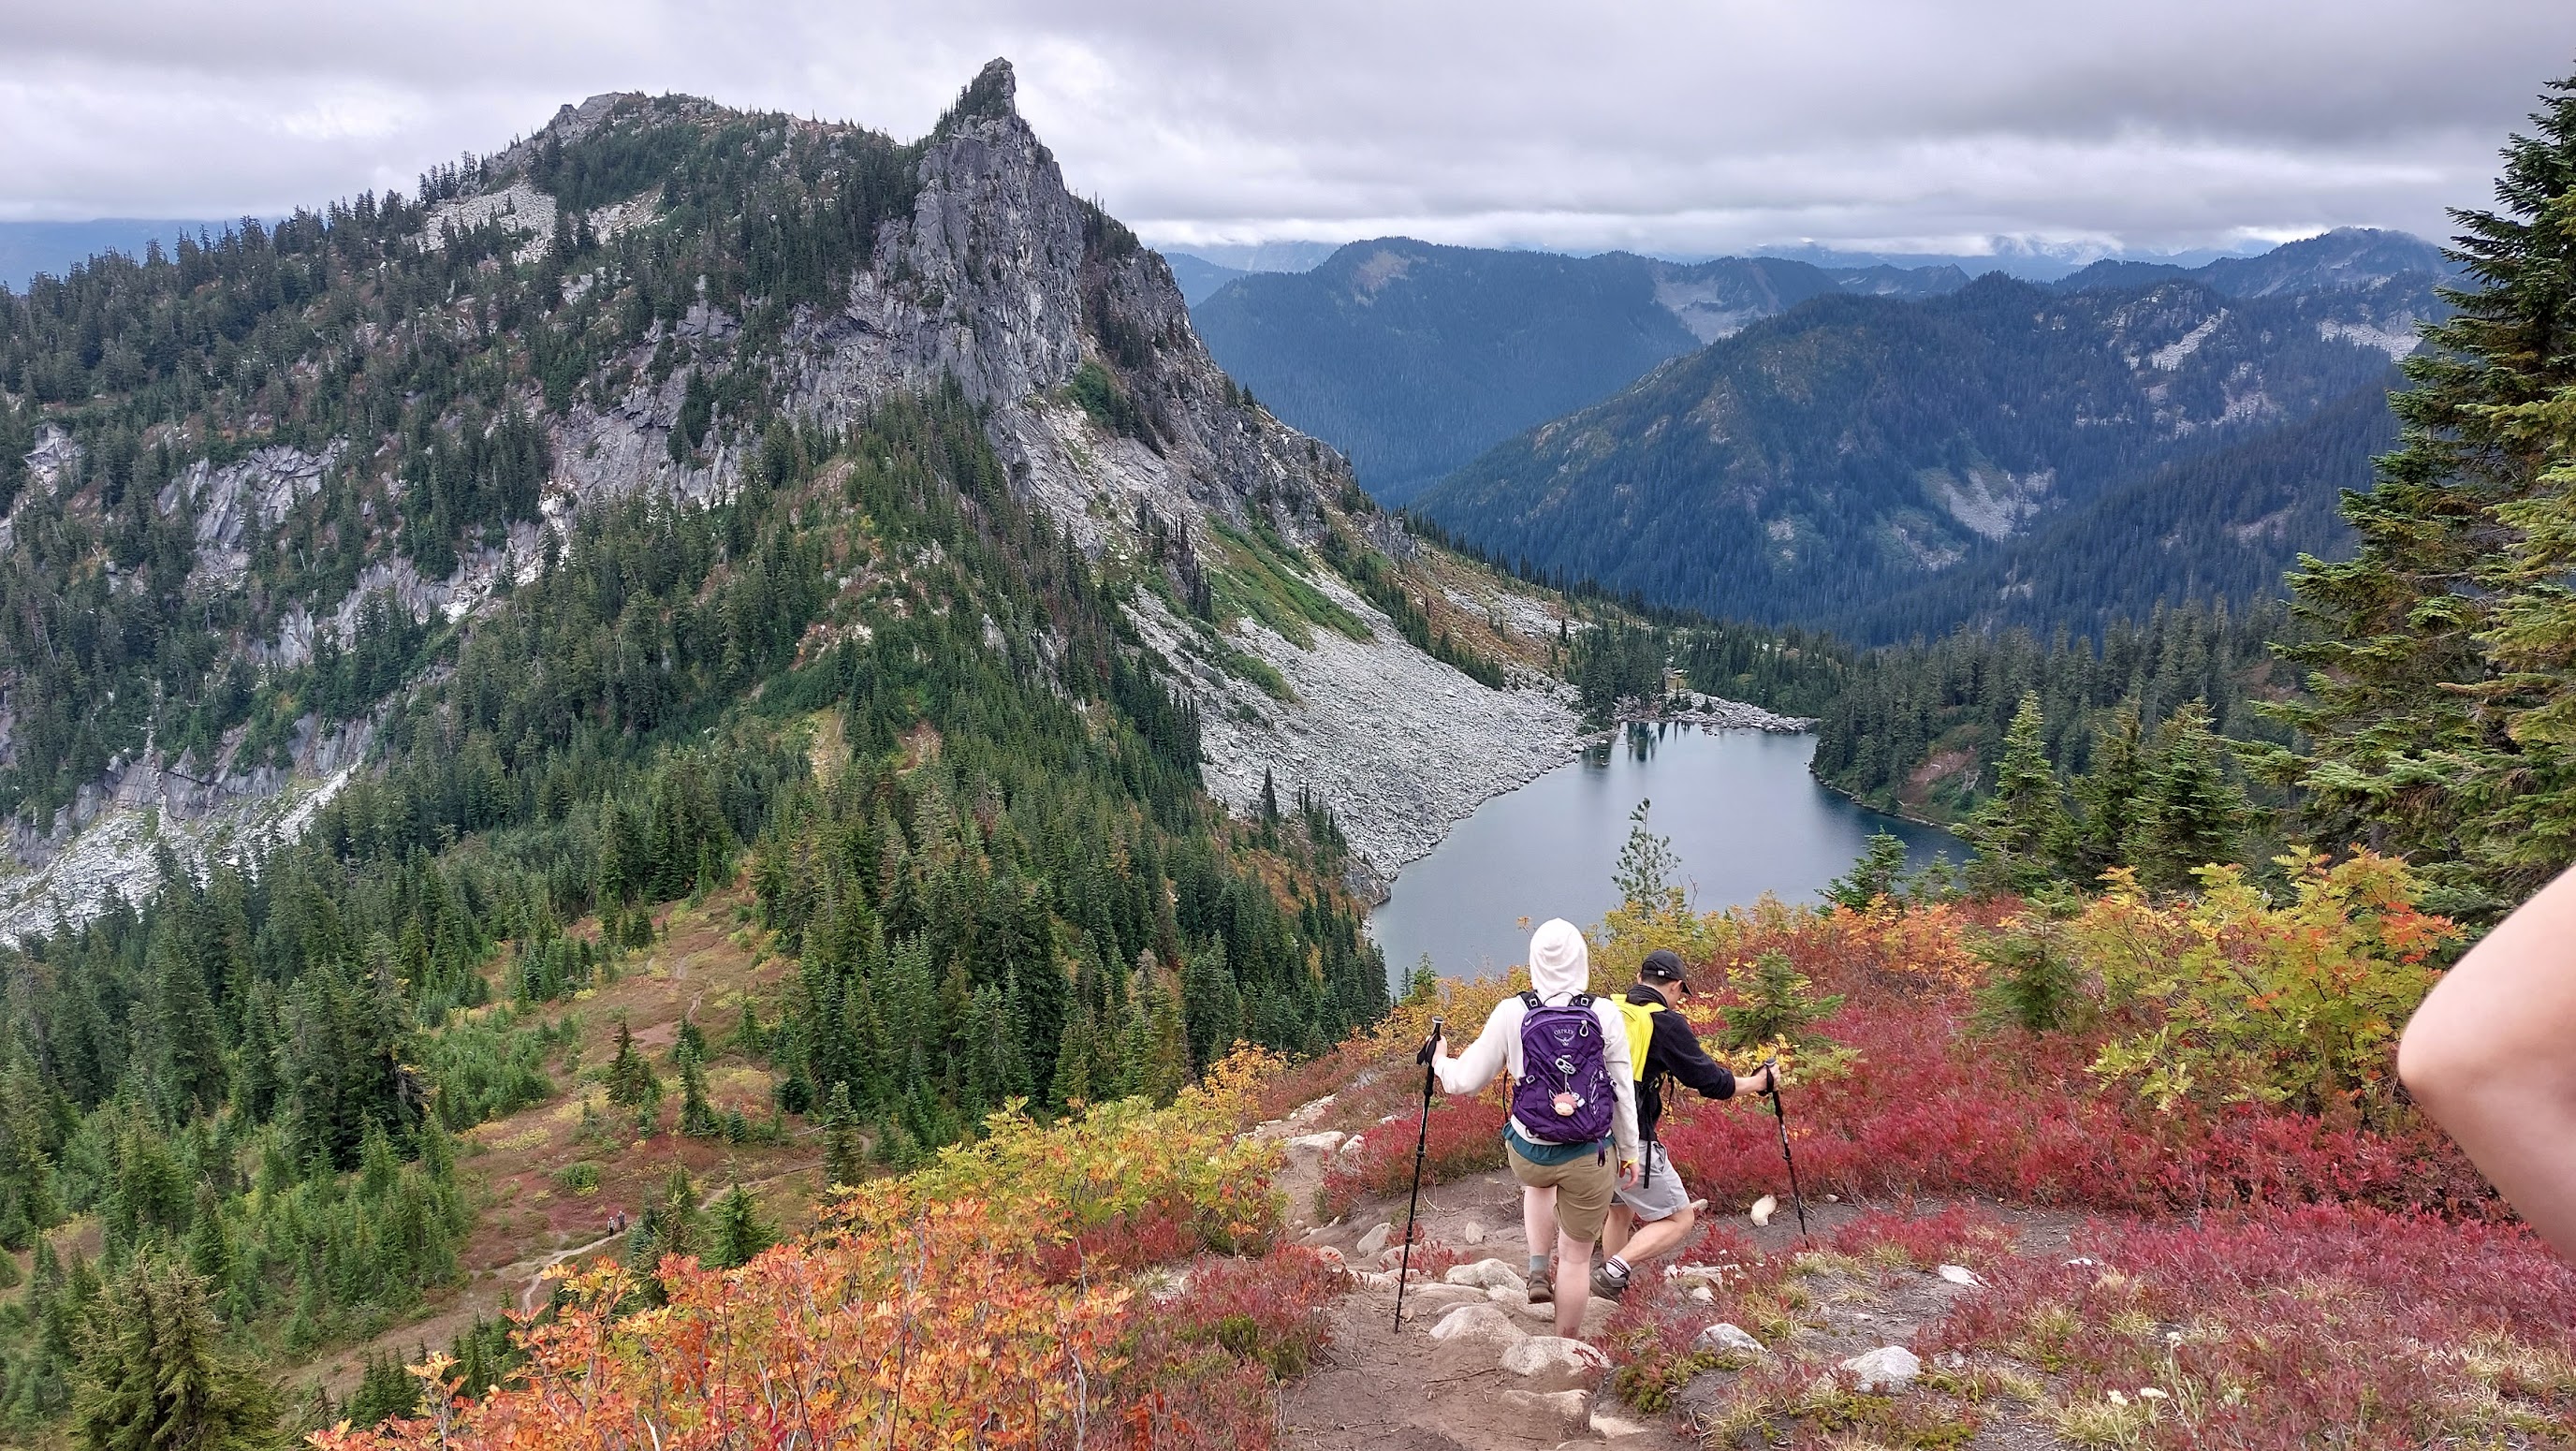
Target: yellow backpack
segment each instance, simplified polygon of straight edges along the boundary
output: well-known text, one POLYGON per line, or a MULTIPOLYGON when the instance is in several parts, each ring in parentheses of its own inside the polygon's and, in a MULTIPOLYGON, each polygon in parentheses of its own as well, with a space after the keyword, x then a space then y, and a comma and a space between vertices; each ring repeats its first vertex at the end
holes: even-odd
POLYGON ((1647 1059, 1653 1033, 1653 1015, 1665 1006, 1660 1002, 1642 1005, 1630 1002, 1623 996, 1615 1000, 1625 1026, 1633 1079, 1640 1082, 1645 1079, 1647 1059))

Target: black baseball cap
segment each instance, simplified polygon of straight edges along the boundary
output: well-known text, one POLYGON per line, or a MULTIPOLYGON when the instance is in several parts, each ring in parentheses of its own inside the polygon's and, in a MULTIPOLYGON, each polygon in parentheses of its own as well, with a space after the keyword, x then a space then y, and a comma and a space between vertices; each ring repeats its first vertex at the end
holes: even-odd
POLYGON ((1669 949, 1657 949, 1646 956, 1639 970, 1640 980, 1666 981, 1688 986, 1687 967, 1679 955, 1669 949))

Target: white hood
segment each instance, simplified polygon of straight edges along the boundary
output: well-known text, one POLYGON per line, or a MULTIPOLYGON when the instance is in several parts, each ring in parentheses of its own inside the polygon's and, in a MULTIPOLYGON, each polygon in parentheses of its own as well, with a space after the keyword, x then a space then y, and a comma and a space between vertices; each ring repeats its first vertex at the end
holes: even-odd
POLYGON ((1580 930, 1560 917, 1543 923, 1532 935, 1529 957, 1533 988, 1543 1001, 1555 1003, 1589 988, 1588 949, 1580 930))

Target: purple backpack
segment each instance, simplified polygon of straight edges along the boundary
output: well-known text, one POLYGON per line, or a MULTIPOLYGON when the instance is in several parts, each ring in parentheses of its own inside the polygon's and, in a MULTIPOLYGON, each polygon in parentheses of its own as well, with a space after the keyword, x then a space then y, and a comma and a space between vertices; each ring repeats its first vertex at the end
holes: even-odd
POLYGON ((1605 1063, 1602 1028, 1592 1009, 1593 997, 1578 993, 1563 1007, 1546 1007, 1534 991, 1521 994, 1526 1011, 1521 1033, 1524 1074, 1513 1090, 1512 1115, 1524 1132, 1537 1142, 1553 1144, 1588 1144, 1606 1137, 1612 1129, 1615 1103, 1613 1084, 1605 1063))

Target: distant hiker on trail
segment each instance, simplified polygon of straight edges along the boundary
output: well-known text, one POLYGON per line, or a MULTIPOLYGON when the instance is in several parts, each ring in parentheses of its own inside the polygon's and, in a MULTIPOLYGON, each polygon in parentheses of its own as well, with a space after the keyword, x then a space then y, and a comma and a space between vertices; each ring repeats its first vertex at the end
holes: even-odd
MULTIPOLYGON (((1708 1056, 1688 1020, 1675 1009, 1690 992, 1685 962, 1668 948, 1647 955, 1621 1009, 1637 1078, 1640 1128, 1645 1147, 1644 1167, 1637 1183, 1620 1188, 1604 1228, 1605 1263, 1591 1273, 1593 1291, 1615 1298, 1629 1289, 1632 1267, 1678 1249, 1695 1224, 1697 1209, 1655 1134, 1663 1110, 1663 1080, 1671 1078, 1711 1099, 1730 1099, 1739 1087, 1734 1074, 1708 1056)), ((1767 1064, 1745 1083, 1756 1094, 1770 1092, 1777 1070, 1767 1064)))
POLYGON ((1444 1092, 1473 1093, 1503 1070, 1515 1081, 1511 1108, 1503 1131, 1509 1168, 1523 1188, 1530 1299, 1554 1301, 1557 1334, 1576 1337, 1590 1290, 1589 1265, 1616 1189, 1635 1179, 1639 1150, 1634 1085, 1625 1025, 1616 1004, 1588 995, 1588 950, 1578 929, 1562 919, 1551 919, 1534 932, 1529 950, 1533 989, 1498 1004, 1473 1045, 1453 1060, 1438 1035, 1432 1039, 1432 1063, 1444 1092))
POLYGON ((2576 869, 2560 875, 2506 918, 2436 984, 2404 1029, 2396 1061, 2400 1077, 2420 1107, 2450 1134, 2515 1210, 2564 1257, 2576 1262, 2576 869))

